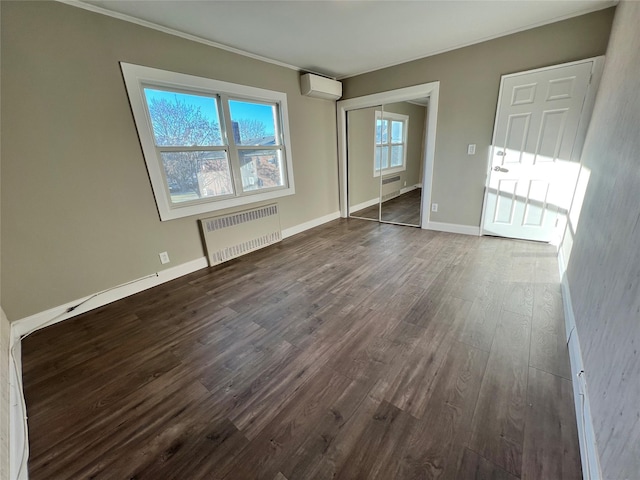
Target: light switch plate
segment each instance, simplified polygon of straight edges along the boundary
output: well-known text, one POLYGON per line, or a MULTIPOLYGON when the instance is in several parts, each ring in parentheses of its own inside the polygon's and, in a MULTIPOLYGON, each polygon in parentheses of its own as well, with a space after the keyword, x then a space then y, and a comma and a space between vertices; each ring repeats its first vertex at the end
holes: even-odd
POLYGON ((469 144, 468 147, 468 151, 467 149, 468 155, 475 155, 476 151, 476 144, 469 144))
POLYGON ((161 263, 162 264, 166 264, 170 262, 169 256, 167 252, 160 252, 159 255, 161 263))

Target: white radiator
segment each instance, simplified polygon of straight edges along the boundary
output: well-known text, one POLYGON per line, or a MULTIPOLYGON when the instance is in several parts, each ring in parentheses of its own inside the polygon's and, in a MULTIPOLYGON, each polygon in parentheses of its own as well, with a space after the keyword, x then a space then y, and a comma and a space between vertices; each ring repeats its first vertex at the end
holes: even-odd
POLYGON ((382 182, 382 202, 384 202, 400 195, 401 185, 401 179, 400 175, 392 175, 390 176, 383 177, 382 182))
POLYGON ((209 265, 213 266, 256 250, 281 241, 282 237, 278 207, 277 203, 265 206, 222 216, 212 217, 199 220, 204 244, 209 265))

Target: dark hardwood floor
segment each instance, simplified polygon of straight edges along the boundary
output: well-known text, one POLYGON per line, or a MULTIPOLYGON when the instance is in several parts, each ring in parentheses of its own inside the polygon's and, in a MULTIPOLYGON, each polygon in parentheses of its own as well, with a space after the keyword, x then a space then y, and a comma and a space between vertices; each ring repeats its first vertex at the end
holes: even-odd
POLYGON ((203 270, 34 333, 23 341, 24 382, 29 417, 30 479, 331 479, 581 479, 581 470, 567 354, 563 340, 563 312, 554 249, 544 244, 433 232, 344 218, 285 240, 281 243, 213 268, 203 270))
MULTIPOLYGON (((420 226, 421 200, 421 189, 416 189, 382 203, 382 213, 381 217, 382 221, 420 226)), ((379 208, 377 204, 358 211, 351 213, 352 216, 375 220, 377 220, 379 215, 379 208)))

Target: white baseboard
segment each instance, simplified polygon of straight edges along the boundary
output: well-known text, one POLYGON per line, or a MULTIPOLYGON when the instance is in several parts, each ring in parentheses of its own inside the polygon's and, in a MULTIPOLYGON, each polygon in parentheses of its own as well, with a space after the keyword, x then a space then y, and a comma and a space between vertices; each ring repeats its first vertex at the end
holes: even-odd
POLYGON ((282 237, 287 238, 312 228, 316 227, 333 220, 340 218, 340 211, 334 212, 289 228, 282 230, 282 237))
MULTIPOLYGON (((349 207, 349 214, 351 214, 358 211, 378 204, 381 198, 377 197, 366 201, 349 207)), ((411 186, 401 188, 399 192, 401 196, 402 195, 409 192, 419 188, 423 188, 421 184, 416 184, 411 186)))
MULTIPOLYGON (((140 292, 204 268, 209 265, 205 256, 176 266, 169 268, 93 294, 12 322, 12 332, 18 338, 30 332, 59 322, 140 292)), ((340 212, 335 212, 289 228, 282 231, 282 237, 286 238, 336 219, 340 218, 340 212)))
POLYGON ((453 233, 469 235, 476 236, 480 236, 480 227, 477 227, 465 225, 436 222, 429 221, 426 225, 423 226, 424 229, 453 233))
POLYGON ((358 211, 378 204, 380 200, 379 197, 377 197, 361 203, 356 205, 350 206, 349 209, 349 213, 350 215, 358 211))
POLYGON ((21 337, 30 332, 59 322, 140 292, 209 266, 206 257, 202 257, 149 275, 67 303, 33 315, 12 322, 12 330, 16 337, 21 337), (79 306, 69 312, 74 306, 79 306))
MULTIPOLYGON (((26 463, 28 449, 22 448, 25 444, 24 439, 25 430, 24 425, 24 417, 22 410, 21 384, 18 379, 19 374, 21 379, 21 366, 20 362, 14 362, 12 357, 20 358, 20 342, 17 343, 10 326, 9 329, 9 349, 7 358, 9 371, 8 372, 8 395, 6 399, 9 423, 8 428, 8 454, 9 462, 8 467, 9 479, 14 480, 22 480, 26 478, 26 468, 23 467, 24 472, 19 472, 21 463, 26 463), (12 347, 16 344, 16 348, 12 347)), ((1 320, 10 325, 4 311, 0 306, 0 312, 1 320)), ((1 386, 4 390, 5 385, 1 386)))
POLYGON ((602 480, 602 475, 599 462, 599 454, 592 419, 585 372, 572 304, 569 284, 565 273, 566 269, 561 251, 558 259, 559 267, 562 277, 562 295, 564 311, 566 332, 571 367, 574 398, 583 475, 583 480, 602 480))
POLYGON ((416 184, 408 187, 404 187, 400 189, 400 193, 401 195, 422 187, 422 185, 420 184, 416 184))
POLYGON ((22 384, 20 380, 22 377, 21 354, 21 344, 19 336, 16 336, 12 327, 10 345, 9 366, 10 370, 9 375, 10 388, 9 429, 9 450, 10 455, 9 474, 10 480, 28 480, 27 460, 29 455, 29 447, 27 441, 27 431, 24 424, 26 414, 23 410, 24 406, 24 398, 22 392, 22 384))

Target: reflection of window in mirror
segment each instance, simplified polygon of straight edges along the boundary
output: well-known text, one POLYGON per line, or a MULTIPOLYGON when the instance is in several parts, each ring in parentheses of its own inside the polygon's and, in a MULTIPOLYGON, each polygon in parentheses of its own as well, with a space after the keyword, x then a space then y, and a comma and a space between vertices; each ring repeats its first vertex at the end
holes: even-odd
POLYGON ((376 130, 374 162, 374 176, 379 176, 381 171, 384 174, 402 171, 406 169, 406 147, 409 116, 395 113, 376 111, 376 130))

